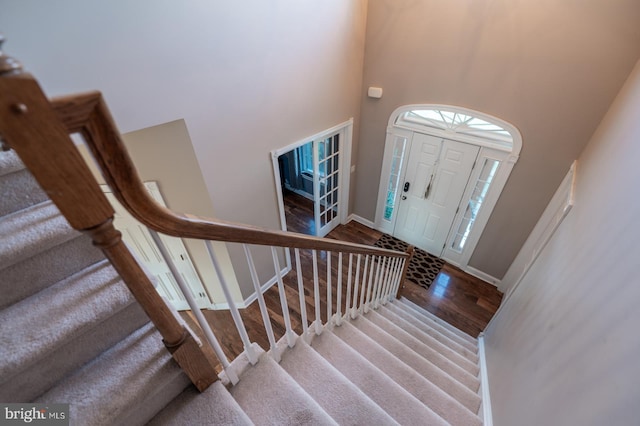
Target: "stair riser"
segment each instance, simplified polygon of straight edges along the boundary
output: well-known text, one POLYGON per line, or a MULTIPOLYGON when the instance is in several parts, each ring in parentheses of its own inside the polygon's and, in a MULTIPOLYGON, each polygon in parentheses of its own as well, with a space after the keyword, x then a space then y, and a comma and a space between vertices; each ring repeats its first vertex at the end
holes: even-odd
MULTIPOLYGON (((423 358, 473 391, 477 391, 479 386, 478 380, 476 377, 477 371, 473 374, 458 365, 439 352, 434 348, 417 341, 414 337, 390 322, 385 318, 380 315, 371 315, 358 323, 357 327, 365 333, 370 333, 372 329, 371 324, 385 331, 389 336, 393 336, 394 341, 404 345, 413 350, 415 354, 420 354, 423 358)), ((391 350, 393 349, 392 344, 385 341, 383 345, 391 350)))
POLYGON ((47 200, 47 196, 27 170, 20 170, 0 177, 0 217, 6 215, 13 213, 33 205, 43 202, 47 200))
POLYGON ((475 350, 471 351, 430 326, 405 310, 395 304, 389 304, 385 307, 389 309, 380 311, 380 314, 390 319, 394 317, 387 314, 390 312, 401 318, 424 333, 457 353, 471 362, 477 365, 479 360, 475 350))
POLYGON ((442 320, 438 320, 435 316, 420 308, 408 301, 401 300, 412 312, 412 314, 417 314, 418 318, 426 323, 431 327, 471 351, 477 354, 477 341, 471 337, 456 329, 452 326, 445 326, 442 320))
POLYGON ((91 265, 105 258, 100 250, 93 246, 90 239, 83 235, 78 234, 76 238, 42 252, 35 256, 24 260, 0 271, 0 291, 3 296, 0 302, 0 310, 22 300, 91 265), (60 259, 66 259, 62 263, 60 259), (22 285, 26 282, 30 285, 22 285))
POLYGON ((45 202, 1 218, 0 223, 0 270, 4 269, 63 243, 75 238, 80 234, 71 228, 66 220, 52 202, 45 202))
MULTIPOLYGON (((411 324, 404 321, 401 317, 395 316, 389 312, 382 312, 378 316, 376 311, 373 315, 367 316, 367 318, 419 353, 424 353, 422 348, 426 347, 436 352, 447 360, 453 362, 462 369, 476 378, 479 371, 479 366, 463 356, 422 331, 411 324), (396 326, 401 329, 397 334, 396 326)), ((435 359, 434 363, 440 366, 435 359)))
POLYGON ((36 364, 0 385, 0 401, 15 402, 31 401, 45 392, 58 381, 75 370, 92 360, 100 354, 148 322, 148 318, 138 303, 134 302, 119 312, 115 312, 113 316, 69 342, 64 346, 49 354, 46 359, 36 364))

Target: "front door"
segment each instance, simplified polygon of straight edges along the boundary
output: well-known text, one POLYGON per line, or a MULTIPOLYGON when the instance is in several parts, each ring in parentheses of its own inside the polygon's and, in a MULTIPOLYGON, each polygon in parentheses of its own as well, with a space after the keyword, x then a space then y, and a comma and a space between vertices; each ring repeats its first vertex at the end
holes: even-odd
POLYGON ((400 189, 401 195, 397 219, 394 230, 394 236, 438 256, 441 256, 450 229, 465 189, 479 150, 478 146, 463 143, 414 132, 404 182, 400 189))

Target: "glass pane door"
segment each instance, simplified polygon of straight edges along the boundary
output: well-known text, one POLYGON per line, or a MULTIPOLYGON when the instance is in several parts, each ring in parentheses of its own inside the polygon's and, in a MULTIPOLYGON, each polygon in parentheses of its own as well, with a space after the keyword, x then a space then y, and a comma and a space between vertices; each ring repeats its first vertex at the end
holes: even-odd
POLYGON ((324 236, 328 233, 340 223, 339 212, 339 199, 341 191, 340 184, 340 147, 341 149, 340 132, 322 140, 314 141, 314 207, 316 231, 316 236, 324 236))

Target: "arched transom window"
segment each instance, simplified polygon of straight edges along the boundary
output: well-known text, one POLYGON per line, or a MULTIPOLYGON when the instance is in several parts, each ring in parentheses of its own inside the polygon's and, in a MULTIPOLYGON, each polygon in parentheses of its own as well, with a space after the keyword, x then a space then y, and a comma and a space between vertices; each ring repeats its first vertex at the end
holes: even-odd
POLYGON ((488 146, 505 151, 519 151, 519 132, 512 126, 500 119, 478 112, 451 106, 442 106, 438 105, 428 106, 421 106, 415 105, 402 108, 401 112, 396 116, 394 125, 415 130, 426 130, 430 133, 437 133, 443 136, 455 134, 458 139, 464 138, 479 144, 488 146))

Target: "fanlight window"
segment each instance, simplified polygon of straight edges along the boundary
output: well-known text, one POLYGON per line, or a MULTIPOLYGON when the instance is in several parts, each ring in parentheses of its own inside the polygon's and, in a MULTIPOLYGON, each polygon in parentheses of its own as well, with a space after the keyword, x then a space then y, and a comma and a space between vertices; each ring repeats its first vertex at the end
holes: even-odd
POLYGON ((508 130, 497 124, 486 119, 451 110, 439 109, 415 109, 403 113, 398 116, 395 124, 407 127, 413 128, 425 126, 434 129, 447 133, 455 133, 459 135, 464 135, 475 138, 479 138, 495 142, 506 147, 510 147, 514 144, 512 135, 508 130))

